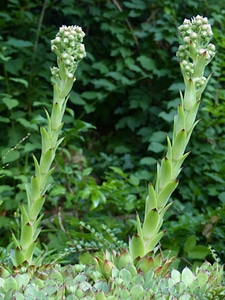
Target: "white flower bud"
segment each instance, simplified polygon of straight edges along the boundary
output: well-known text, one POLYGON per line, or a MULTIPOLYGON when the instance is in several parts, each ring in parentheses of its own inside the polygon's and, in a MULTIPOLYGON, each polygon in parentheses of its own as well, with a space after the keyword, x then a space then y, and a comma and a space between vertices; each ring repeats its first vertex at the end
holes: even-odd
POLYGON ((65 52, 62 53, 62 58, 65 59, 69 58, 68 57, 68 54, 65 52))
POLYGON ((64 38, 63 41, 65 44, 69 44, 69 42, 68 38, 64 38))
POLYGON ((64 34, 65 37, 69 37, 70 33, 69 31, 65 31, 64 34))
POLYGON ((190 26, 191 24, 190 20, 186 19, 184 19, 183 24, 186 25, 190 26))
POLYGON ((196 32, 192 32, 190 36, 191 40, 196 40, 198 36, 196 32))
POLYGON ((80 44, 80 50, 81 52, 85 52, 85 48, 84 44, 80 44))
POLYGON ((186 36, 183 38, 183 40, 185 44, 189 44, 190 40, 190 37, 186 36))
POLYGON ((208 36, 208 32, 206 31, 202 31, 201 34, 202 39, 203 38, 207 38, 208 36))

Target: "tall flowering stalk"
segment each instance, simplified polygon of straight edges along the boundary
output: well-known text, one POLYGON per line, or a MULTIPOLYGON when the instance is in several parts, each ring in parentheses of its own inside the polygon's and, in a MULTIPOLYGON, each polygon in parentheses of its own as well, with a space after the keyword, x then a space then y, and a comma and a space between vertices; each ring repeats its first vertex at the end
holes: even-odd
POLYGON ((25 264, 31 264, 38 237, 41 231, 40 224, 43 214, 40 214, 45 201, 45 196, 49 186, 49 178, 54 170, 52 166, 55 157, 56 151, 63 139, 59 137, 63 124, 63 117, 71 89, 75 80, 74 74, 80 61, 85 57, 85 51, 83 41, 84 33, 80 27, 76 26, 62 26, 56 36, 51 42, 51 48, 57 57, 57 67, 51 68, 53 87, 54 92, 52 110, 50 115, 46 110, 47 122, 47 128, 40 127, 42 148, 40 160, 33 156, 35 168, 35 173, 32 177, 30 183, 26 184, 27 200, 27 205, 21 204, 21 228, 20 239, 17 239, 13 233, 13 238, 16 248, 12 250, 11 257, 14 266, 25 264))
POLYGON ((185 19, 183 23, 179 28, 183 40, 183 44, 179 46, 177 56, 180 60, 180 65, 184 80, 185 86, 184 95, 180 91, 181 103, 178 107, 177 113, 174 119, 174 123, 172 141, 167 135, 167 154, 157 166, 157 173, 156 184, 149 183, 149 192, 145 204, 145 214, 143 224, 137 214, 137 232, 130 241, 129 246, 129 251, 133 259, 144 256, 154 249, 164 234, 164 231, 160 231, 163 221, 164 215, 173 202, 168 203, 169 198, 178 185, 178 176, 181 170, 182 165, 189 153, 184 152, 191 136, 193 130, 197 123, 196 117, 202 94, 210 78, 209 75, 207 79, 204 75, 205 68, 215 55, 215 46, 210 41, 213 34, 207 18, 199 16, 189 20, 185 19))

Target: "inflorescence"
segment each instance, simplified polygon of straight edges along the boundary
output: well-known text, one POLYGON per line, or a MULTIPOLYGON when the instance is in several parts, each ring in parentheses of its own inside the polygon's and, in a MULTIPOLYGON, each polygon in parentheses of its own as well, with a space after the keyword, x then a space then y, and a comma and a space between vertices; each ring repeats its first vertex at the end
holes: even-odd
POLYGON ((183 23, 179 28, 179 30, 183 39, 183 45, 180 45, 177 52, 177 56, 180 60, 182 65, 182 69, 186 72, 187 77, 191 78, 192 76, 200 78, 197 83, 198 86, 204 85, 206 80, 203 76, 204 69, 207 64, 212 60, 215 55, 215 44, 210 43, 213 33, 210 25, 206 17, 202 17, 198 15, 191 20, 185 19, 183 23))
POLYGON ((51 48, 53 52, 57 55, 58 59, 58 67, 51 68, 52 75, 58 77, 59 75, 62 79, 64 72, 68 78, 73 78, 75 72, 79 62, 86 56, 85 48, 83 43, 83 38, 85 34, 79 26, 67 26, 63 25, 60 29, 55 38, 51 42, 51 48))

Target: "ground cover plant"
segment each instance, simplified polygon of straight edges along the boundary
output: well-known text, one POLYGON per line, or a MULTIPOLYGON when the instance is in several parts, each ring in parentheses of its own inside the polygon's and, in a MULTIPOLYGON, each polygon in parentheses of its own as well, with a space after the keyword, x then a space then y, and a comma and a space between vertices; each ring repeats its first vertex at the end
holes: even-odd
MULTIPOLYGON (((51 299, 158 299, 201 299, 223 299, 224 295, 223 278, 223 268, 218 261, 212 249, 211 253, 216 262, 212 264, 206 262, 193 270, 186 267, 181 271, 171 268, 174 258, 161 252, 159 242, 165 232, 160 230, 163 223, 164 215, 171 206, 173 202, 168 202, 178 183, 177 177, 181 171, 181 167, 189 152, 185 152, 193 130, 197 124, 196 117, 202 94, 211 76, 205 77, 205 68, 215 56, 215 47, 210 41, 212 37, 212 31, 208 19, 198 15, 190 20, 186 19, 179 28, 183 41, 177 52, 183 76, 185 88, 180 94, 181 102, 178 107, 174 122, 172 135, 167 134, 167 153, 157 167, 157 174, 155 184, 149 183, 143 220, 137 215, 135 226, 137 231, 130 240, 128 247, 118 241, 113 233, 105 227, 111 242, 116 244, 115 249, 107 249, 100 253, 96 252, 86 253, 79 258, 82 263, 63 267, 54 261, 44 264, 44 259, 48 252, 39 250, 38 242, 41 231, 42 210, 54 169, 52 165, 55 158, 56 151, 63 140, 59 135, 63 126, 62 119, 64 115, 68 98, 75 79, 74 74, 79 63, 85 56, 83 41, 84 33, 80 27, 74 26, 62 26, 52 43, 52 51, 57 55, 57 66, 51 69, 54 95, 51 113, 46 110, 46 125, 41 128, 41 155, 39 160, 33 155, 35 173, 26 185, 27 202, 22 203, 20 207, 19 236, 12 232, 12 237, 14 245, 9 254, 2 262, 1 271, 1 296, 5 299, 42 299, 47 297, 51 299)), ((122 177, 122 187, 126 180, 135 187, 138 183, 136 177, 128 176, 118 168, 114 167, 113 171, 122 177)), ((97 192, 92 200, 94 206, 98 198, 105 203, 104 194, 96 187, 97 192)), ((94 231, 90 226, 84 223, 81 225, 104 240, 103 236, 94 231)), ((195 239, 191 239, 185 248, 195 249, 195 239)), ((95 250, 93 245, 89 244, 90 250, 95 250)), ((107 185, 109 191, 113 186, 107 185)))

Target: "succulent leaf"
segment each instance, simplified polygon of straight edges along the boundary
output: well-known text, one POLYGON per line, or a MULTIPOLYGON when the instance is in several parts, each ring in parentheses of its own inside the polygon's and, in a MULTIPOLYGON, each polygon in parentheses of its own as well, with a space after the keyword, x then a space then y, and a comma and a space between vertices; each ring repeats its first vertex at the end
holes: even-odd
POLYGON ((138 234, 134 234, 136 235, 133 235, 132 239, 130 239, 129 244, 129 250, 132 258, 134 259, 139 256, 141 257, 145 255, 145 249, 143 241, 139 235, 138 234))
POLYGON ((170 197, 173 192, 176 188, 178 184, 178 180, 174 180, 170 182, 163 188, 163 189, 159 194, 157 198, 157 208, 160 212, 163 209, 170 197))

